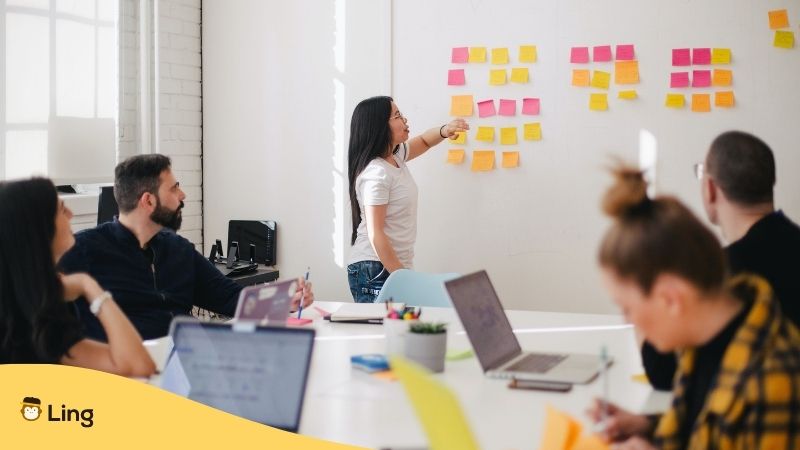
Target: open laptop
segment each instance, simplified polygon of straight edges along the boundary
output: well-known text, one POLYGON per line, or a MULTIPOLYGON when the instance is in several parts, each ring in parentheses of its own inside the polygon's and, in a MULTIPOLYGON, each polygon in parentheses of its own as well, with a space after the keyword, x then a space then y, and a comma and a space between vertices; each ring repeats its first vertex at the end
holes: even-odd
POLYGON ((259 327, 252 323, 199 322, 188 317, 173 320, 170 331, 174 345, 161 377, 161 387, 166 390, 241 417, 287 431, 296 432, 299 427, 315 335, 314 328, 259 327))
POLYGON ((298 284, 296 279, 291 279, 286 281, 262 285, 249 286, 244 288, 240 294, 234 318, 238 321, 253 321, 263 324, 282 325, 286 324, 290 311, 292 298, 298 284))
POLYGON ((481 271, 445 282, 445 286, 454 307, 463 325, 480 363, 486 375, 492 377, 581 384, 590 382, 598 373, 600 368, 599 356, 586 355, 536 353, 523 353, 486 271, 481 271))

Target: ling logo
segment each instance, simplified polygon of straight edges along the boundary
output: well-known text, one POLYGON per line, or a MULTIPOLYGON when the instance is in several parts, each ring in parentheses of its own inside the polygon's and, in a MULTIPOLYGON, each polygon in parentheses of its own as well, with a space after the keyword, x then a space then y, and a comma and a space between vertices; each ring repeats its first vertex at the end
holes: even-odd
POLYGON ((24 397, 22 404, 21 412, 24 419, 28 421, 35 421, 40 417, 42 409, 41 408, 41 402, 39 398, 33 397, 24 397))
MULTIPOLYGON (((81 410, 69 408, 62 404, 61 406, 60 417, 53 409, 53 404, 47 404, 47 422, 67 422, 80 421, 81 427, 90 428, 94 425, 94 409, 88 409, 81 410)), ((36 421, 39 417, 43 415, 42 403, 40 399, 35 397, 25 397, 22 402, 21 414, 26 421, 36 421)))

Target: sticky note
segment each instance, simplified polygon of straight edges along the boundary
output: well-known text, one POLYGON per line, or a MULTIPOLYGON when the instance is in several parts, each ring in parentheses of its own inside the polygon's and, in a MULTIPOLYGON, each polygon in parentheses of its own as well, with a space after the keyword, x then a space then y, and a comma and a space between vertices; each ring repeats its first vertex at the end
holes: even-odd
POLYGON ((769 21, 770 29, 774 29, 785 28, 789 27, 789 22, 786 8, 781 10, 773 10, 768 12, 769 21))
POLYGON ((608 109, 607 94, 603 93, 590 93, 589 109, 595 111, 605 111, 608 109))
POLYGON ((694 112, 709 112, 711 109, 710 98, 710 94, 692 94, 691 105, 691 110, 694 112))
POLYGON ((473 95, 457 95, 451 97, 451 108, 450 115, 455 116, 472 116, 473 112, 473 95))
POLYGON ((794 47, 794 33, 791 31, 786 31, 776 30, 773 45, 776 47, 781 48, 790 49, 794 47))
POLYGON ((692 51, 692 64, 697 65, 706 65, 710 64, 711 60, 711 48, 694 48, 692 51))
POLYGON ((459 131, 461 132, 456 132, 456 134, 455 138, 450 138, 449 141, 454 144, 465 144, 466 142, 466 132, 464 131, 459 131))
POLYGON ((451 63, 467 63, 469 60, 469 51, 468 47, 456 47, 452 49, 451 58, 451 63))
POLYGON ((526 63, 533 63, 537 61, 537 47, 533 45, 521 45, 519 48, 519 62, 526 63))
POLYGON ((630 44, 623 45, 616 45, 616 60, 634 60, 635 56, 634 45, 630 44))
MULTIPOLYGON (((495 152, 492 150, 477 150, 473 151, 471 171, 490 171, 494 169, 495 159, 495 152)), ((444 448, 451 448, 449 447, 441 447, 444 448)))
POLYGON ((476 135, 476 140, 486 142, 494 142, 494 127, 479 126, 476 135))
POLYGON ((608 89, 610 81, 610 73, 602 71, 595 70, 593 73, 590 84, 593 87, 604 89, 608 89))
POLYGON ((627 90, 623 91, 619 91, 618 94, 618 98, 620 99, 629 100, 633 100, 638 98, 637 92, 634 90, 627 90))
POLYGON ((672 66, 687 66, 691 65, 690 50, 689 48, 683 48, 679 49, 672 49, 672 66))
POLYGON ((732 71, 724 69, 714 69, 712 79, 712 86, 730 86, 732 83, 732 71))
POLYGON ((491 64, 508 64, 509 60, 509 53, 508 48, 493 48, 491 54, 491 64))
POLYGON ((557 410, 548 405, 546 408, 546 414, 541 443, 539 449, 556 450, 567 450, 572 449, 574 444, 578 441, 582 428, 579 422, 571 417, 567 414, 557 410))
POLYGON ((517 127, 504 127, 500 129, 500 141, 501 145, 517 145, 517 127))
POLYGON ((711 70, 694 70, 692 76, 692 87, 709 87, 711 84, 711 70))
POLYGON ((449 149, 447 156, 447 163, 452 164, 460 164, 464 162, 465 156, 465 150, 461 149, 449 149))
POLYGON ((712 51, 711 64, 730 64, 731 58, 731 50, 728 48, 714 48, 712 51))
POLYGON ((489 85, 503 85, 507 83, 507 74, 505 69, 491 69, 490 74, 489 85))
POLYGON ((635 84, 639 82, 639 76, 638 61, 634 60, 629 61, 619 61, 615 63, 615 84, 635 84))
POLYGON ((484 117, 488 117, 496 115, 496 111, 493 99, 492 101, 490 98, 489 100, 485 100, 477 102, 478 108, 478 113, 479 117, 483 118, 484 117))
POLYGON ((592 58, 594 62, 608 62, 612 60, 612 51, 610 45, 605 45, 601 46, 597 46, 593 47, 593 56, 592 58))
POLYGON ((485 47, 469 47, 469 55, 468 62, 473 63, 481 63, 486 62, 486 54, 487 52, 485 47))
POLYGON ((510 99, 500 99, 499 102, 500 103, 499 108, 499 115, 504 116, 516 116, 516 100, 510 99))
POLYGON ((571 53, 570 62, 573 63, 589 63, 589 52, 588 47, 574 47, 571 49, 571 53))
POLYGON ((720 107, 729 108, 734 106, 735 102, 734 95, 734 91, 720 91, 715 93, 715 106, 720 107))
POLYGON ((523 140, 530 140, 537 141, 542 139, 542 132, 540 123, 536 122, 537 123, 527 123, 523 125, 523 140))
POLYGON ((596 435, 590 434, 584 434, 577 438, 570 450, 609 450, 610 448, 609 444, 605 443, 601 438, 596 435))
POLYGON ((511 152, 502 152, 502 168, 515 168, 519 166, 519 151, 515 151, 511 152))
POLYGON ((528 68, 523 67, 521 68, 511 68, 511 74, 510 81, 516 83, 528 83, 529 79, 529 72, 528 68))
POLYGON ((647 385, 651 385, 649 379, 645 373, 639 373, 631 376, 631 380, 635 382, 647 385))
POLYGON ((452 69, 448 71, 448 85, 465 85, 465 74, 463 69, 452 69))
POLYGON ((590 85, 590 71, 586 69, 573 69, 572 76, 572 86, 587 87, 590 85))
POLYGON ((683 94, 677 94, 671 93, 666 95, 665 106, 671 108, 683 108, 685 104, 685 98, 683 94))
POLYGON ((522 114, 527 115, 538 115, 540 112, 540 98, 523 98, 522 114))
POLYGON ((690 84, 690 78, 688 72, 674 72, 670 74, 670 88, 679 88, 688 87, 690 84))

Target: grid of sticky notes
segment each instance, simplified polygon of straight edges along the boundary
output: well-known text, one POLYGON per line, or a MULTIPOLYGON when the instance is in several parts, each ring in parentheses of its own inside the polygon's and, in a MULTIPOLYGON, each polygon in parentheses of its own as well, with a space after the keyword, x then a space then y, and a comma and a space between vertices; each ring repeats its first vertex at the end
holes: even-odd
POLYGON ((539 116, 541 107, 540 97, 503 95, 498 92, 505 86, 527 86, 531 84, 531 65, 538 61, 537 47, 533 45, 520 45, 516 48, 456 47, 451 50, 451 63, 457 66, 448 70, 447 84, 453 89, 461 90, 467 88, 471 93, 459 93, 450 96, 450 115, 460 117, 473 117, 477 115, 477 120, 471 120, 470 143, 466 132, 461 132, 449 141, 454 147, 447 152, 446 163, 459 165, 467 162, 468 156, 466 148, 474 140, 476 149, 471 152, 471 170, 477 172, 487 172, 495 169, 498 155, 500 159, 499 167, 507 169, 516 168, 520 166, 520 152, 516 148, 498 152, 488 147, 501 146, 519 146, 521 141, 538 141, 542 139, 541 123, 532 121, 528 116, 539 116), (498 126, 497 120, 502 120, 505 126, 498 126), (515 122, 515 118, 522 118, 521 123, 515 122))
POLYGON ((712 108, 712 93, 714 98, 713 105, 718 108, 732 108, 735 104, 735 97, 732 89, 733 81, 733 72, 730 68, 731 60, 731 50, 727 48, 676 48, 672 50, 672 62, 673 70, 670 74, 669 81, 670 92, 666 94, 665 107, 675 109, 683 109, 686 105, 686 96, 689 95, 691 111, 701 113, 710 112, 712 108))
POLYGON ((617 93, 617 99, 625 101, 638 99, 637 91, 632 87, 640 82, 638 62, 633 44, 619 44, 612 50, 612 45, 606 45, 574 47, 570 51, 570 62, 572 66, 571 85, 578 88, 588 88, 595 91, 589 93, 588 108, 593 111, 607 111, 609 107, 609 92, 613 75, 614 84, 619 86, 617 93))
POLYGON ((768 12, 769 25, 771 30, 774 30, 773 46, 777 48, 788 49, 793 49, 795 45, 795 40, 794 33, 790 28, 788 13, 787 9, 782 9, 778 10, 772 10, 768 12))

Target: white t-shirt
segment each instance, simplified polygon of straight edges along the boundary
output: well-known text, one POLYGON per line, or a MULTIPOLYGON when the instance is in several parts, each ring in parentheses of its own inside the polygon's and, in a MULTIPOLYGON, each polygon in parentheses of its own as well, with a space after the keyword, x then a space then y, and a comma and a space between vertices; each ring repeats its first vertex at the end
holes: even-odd
POLYGON ((399 168, 382 158, 374 158, 356 179, 355 188, 360 209, 361 221, 358 227, 356 240, 351 250, 348 264, 366 260, 380 261, 368 238, 365 210, 366 206, 388 205, 386 214, 384 230, 403 268, 413 269, 414 244, 416 239, 418 192, 417 186, 406 164, 408 153, 407 146, 404 142, 393 156, 399 168))

